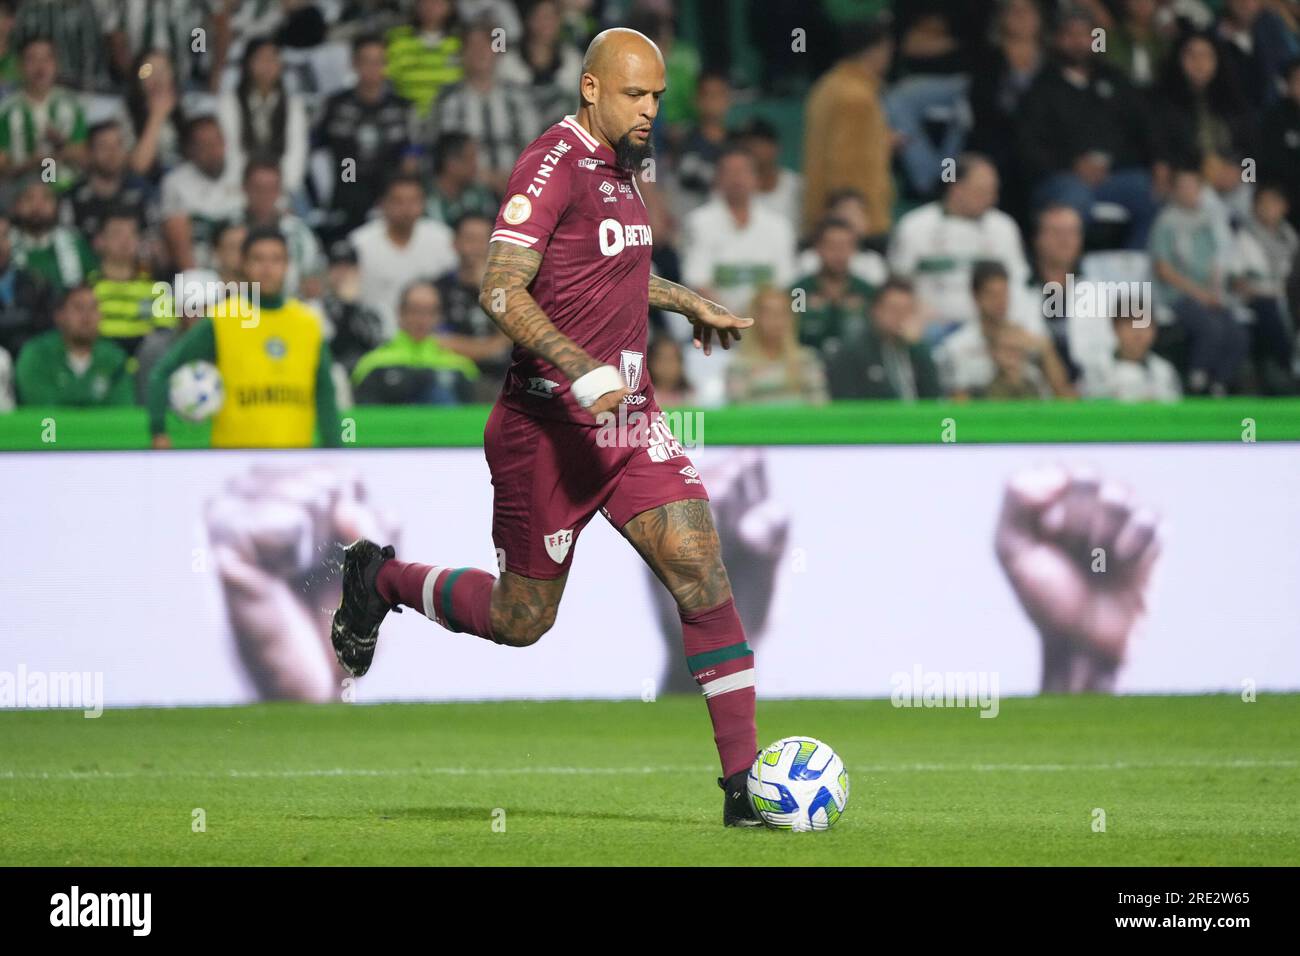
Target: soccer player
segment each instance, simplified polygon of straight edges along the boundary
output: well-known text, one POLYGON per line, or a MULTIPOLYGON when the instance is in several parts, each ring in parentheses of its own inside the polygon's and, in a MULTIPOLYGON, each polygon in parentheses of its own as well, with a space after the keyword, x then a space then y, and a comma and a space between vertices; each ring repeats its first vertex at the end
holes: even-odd
POLYGON ((332 643, 343 667, 356 676, 370 668, 381 623, 389 610, 412 607, 450 630, 521 648, 535 643, 554 622, 577 539, 597 510, 619 529, 673 595, 680 617, 688 665, 706 698, 723 773, 725 825, 758 825, 744 790, 747 771, 756 755, 754 664, 720 556, 719 541, 699 475, 664 422, 645 368, 649 306, 680 313, 692 320, 695 345, 709 355, 715 338, 726 349, 751 322, 687 289, 651 275, 651 230, 635 176, 651 153, 651 128, 665 87, 663 58, 655 45, 636 30, 610 29, 594 38, 584 58, 580 108, 530 143, 515 165, 494 230, 479 302, 515 344, 510 372, 485 428, 485 453, 494 486, 493 537, 500 556, 500 573, 397 561, 393 549, 362 539, 345 550, 342 599, 332 625, 332 643), (629 425, 642 412, 650 428, 631 426, 614 446, 597 438, 622 405, 629 425))

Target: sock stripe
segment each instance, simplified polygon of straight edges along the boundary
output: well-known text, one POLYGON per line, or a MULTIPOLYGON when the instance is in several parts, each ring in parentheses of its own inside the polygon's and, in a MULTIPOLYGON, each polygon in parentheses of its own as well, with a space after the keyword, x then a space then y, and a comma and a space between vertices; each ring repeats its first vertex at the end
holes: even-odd
POLYGON ((689 672, 693 673, 724 662, 730 660, 747 655, 752 653, 746 641, 742 640, 738 643, 687 657, 686 661, 689 672))
POLYGON ((718 678, 700 685, 706 699, 715 697, 722 694, 755 686, 755 669, 751 668, 718 678))
POLYGON ((455 582, 466 569, 462 568, 457 568, 448 573, 441 589, 441 604, 448 629, 462 633, 465 629, 461 627, 453 613, 452 600, 452 589, 455 582))
POLYGON ((422 605, 425 616, 438 623, 438 618, 434 592, 437 579, 444 569, 439 566, 432 566, 425 577, 422 586, 422 605))

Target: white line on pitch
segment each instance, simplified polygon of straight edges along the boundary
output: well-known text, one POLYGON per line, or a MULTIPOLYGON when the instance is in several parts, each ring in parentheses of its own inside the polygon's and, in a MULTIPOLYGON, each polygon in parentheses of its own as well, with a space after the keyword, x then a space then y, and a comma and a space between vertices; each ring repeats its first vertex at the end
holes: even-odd
MULTIPOLYGON (((441 776, 494 776, 539 775, 569 776, 642 775, 669 773, 687 774, 715 772, 717 768, 702 766, 575 767, 541 766, 512 768, 422 767, 376 769, 352 768, 310 768, 295 770, 211 770, 35 771, 0 770, 0 779, 19 780, 103 780, 144 778, 273 779, 348 777, 365 778, 441 776)), ((848 765, 854 773, 962 772, 1085 772, 1130 770, 1292 768, 1300 766, 1297 760, 1245 760, 1224 761, 1118 762, 1066 764, 988 763, 965 764, 925 763, 885 765, 848 765)))

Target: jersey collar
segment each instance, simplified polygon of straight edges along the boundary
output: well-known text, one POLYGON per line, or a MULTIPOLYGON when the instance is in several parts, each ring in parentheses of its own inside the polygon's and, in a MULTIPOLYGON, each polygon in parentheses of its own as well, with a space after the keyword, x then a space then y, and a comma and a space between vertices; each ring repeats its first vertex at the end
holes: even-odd
POLYGON ((567 115, 559 124, 574 134, 587 148, 590 153, 594 153, 604 160, 611 169, 617 170, 617 158, 615 152, 595 139, 589 132, 585 130, 577 120, 575 115, 567 115))

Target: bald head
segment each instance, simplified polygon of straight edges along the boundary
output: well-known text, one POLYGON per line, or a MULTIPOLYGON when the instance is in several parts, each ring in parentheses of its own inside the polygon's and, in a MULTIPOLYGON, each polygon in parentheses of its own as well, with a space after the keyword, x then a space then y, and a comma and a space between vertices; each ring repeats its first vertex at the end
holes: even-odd
POLYGON ((665 65, 658 47, 642 33, 628 28, 613 28, 600 33, 591 41, 584 58, 580 89, 581 103, 578 120, 599 140, 614 149, 620 166, 631 169, 640 165, 652 154, 651 130, 665 86, 665 65))
POLYGON ((591 40, 583 60, 583 72, 602 77, 608 76, 611 70, 628 65, 619 63, 626 58, 647 59, 663 67, 662 55, 656 45, 642 33, 628 28, 611 28, 600 33, 591 40))

